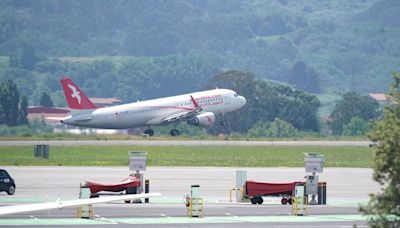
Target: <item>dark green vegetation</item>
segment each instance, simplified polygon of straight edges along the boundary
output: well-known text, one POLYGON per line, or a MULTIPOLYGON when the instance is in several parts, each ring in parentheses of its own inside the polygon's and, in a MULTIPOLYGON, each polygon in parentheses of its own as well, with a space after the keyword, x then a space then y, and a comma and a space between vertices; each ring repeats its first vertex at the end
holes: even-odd
MULTIPOLYGON (((228 116, 231 124, 225 128, 217 127, 208 129, 208 133, 239 133, 254 137, 300 137, 304 134, 315 134, 319 137, 332 134, 363 135, 368 129, 368 121, 376 116, 370 106, 361 107, 359 112, 333 113, 334 122, 328 126, 326 120, 331 110, 325 105, 321 119, 317 114, 322 103, 314 96, 307 93, 326 93, 330 96, 338 96, 349 90, 364 93, 385 91, 389 81, 388 73, 397 68, 400 55, 400 4, 398 0, 310 1, 280 0, 272 1, 253 0, 245 1, 191 0, 169 1, 114 1, 106 3, 102 1, 56 0, 52 1, 2 0, 0 7, 0 83, 12 79, 16 84, 20 93, 28 96, 30 105, 65 106, 65 101, 59 82, 60 76, 68 75, 91 97, 118 97, 125 103, 140 100, 191 92, 217 86, 236 90, 247 98, 248 103, 244 109, 228 116), (295 86, 296 90, 285 85, 295 86)), ((205 134, 200 130, 186 129, 188 135, 205 134)), ((15 130, 0 129, 3 133, 15 130)))
MULTIPOLYGON (((240 94, 246 97, 248 103, 240 110, 229 114, 226 119, 229 124, 227 127, 216 126, 210 131, 219 132, 224 132, 224 130, 246 134, 251 128, 256 127, 261 124, 269 124, 280 119, 284 121, 280 126, 289 125, 288 127, 294 128, 304 131, 310 131, 319 132, 319 126, 317 114, 320 103, 316 96, 304 92, 285 85, 273 84, 255 78, 253 74, 234 71, 227 71, 227 72, 217 75, 210 80, 209 84, 221 87, 233 89, 240 94)), ((294 130, 291 135, 281 134, 277 128, 276 134, 254 134, 251 136, 262 137, 291 137, 296 136, 294 130)), ((266 130, 272 128, 268 127, 264 129, 266 130)))
POLYGON ((336 104, 330 116, 331 120, 330 124, 334 135, 339 135, 345 133, 348 135, 358 135, 357 132, 365 133, 368 127, 368 122, 376 119, 380 114, 379 103, 370 97, 368 96, 362 96, 359 94, 353 92, 349 92, 342 95, 342 99, 336 104))
POLYGON ((28 104, 28 98, 25 96, 22 97, 20 103, 20 96, 16 84, 12 80, 8 80, 0 84, 0 125, 14 126, 21 125, 26 125, 28 122, 27 118, 28 110, 27 112, 28 104))
POLYGON ((400 190, 399 186, 400 182, 400 108, 400 73, 393 73, 394 81, 391 86, 388 94, 391 98, 391 104, 386 107, 385 106, 383 118, 375 123, 370 138, 375 141, 380 142, 374 154, 374 161, 373 165, 374 173, 373 177, 382 187, 381 192, 373 195, 367 207, 361 209, 367 214, 374 214, 379 215, 370 222, 371 227, 400 227, 400 190))
POLYGON ((56 94, 59 89, 57 78, 66 73, 76 78, 90 96, 117 96, 125 101, 152 97, 193 90, 212 75, 218 73, 223 69, 234 69, 253 72, 260 78, 287 82, 309 92, 327 91, 340 92, 348 90, 363 91, 385 91, 390 80, 388 76, 392 70, 397 70, 400 53, 400 5, 398 0, 308 1, 286 0, 267 1, 259 0, 243 1, 239 0, 223 1, 208 0, 154 1, 68 1, 60 0, 50 1, 2 0, 0 4, 0 55, 7 57, 1 59, 1 77, 8 76, 18 79, 18 84, 24 93, 33 95, 33 101, 37 103, 44 89, 56 94), (133 56, 129 58, 74 58, 92 56, 133 56), (97 59, 99 63, 95 65, 88 64, 97 59), (38 85, 34 89, 31 84, 38 85))
POLYGON ((148 166, 214 166, 237 167, 303 167, 304 152, 316 152, 325 155, 326 160, 325 167, 370 167, 372 163, 372 149, 364 147, 332 147, 306 146, 292 147, 286 146, 254 147, 240 146, 236 147, 230 146, 196 146, 192 147, 178 146, 154 146, 150 147, 142 146, 65 146, 61 147, 53 146, 50 147, 50 156, 49 160, 33 158, 33 146, 4 146, 0 148, 0 165, 35 165, 90 166, 128 166, 128 151, 148 151, 148 166))
POLYGON ((0 135, 5 136, 10 135, 29 136, 34 133, 47 132, 51 132, 53 127, 46 126, 46 124, 43 120, 39 120, 39 119, 28 122, 27 115, 28 117, 28 100, 27 96, 22 96, 20 100, 20 95, 17 87, 15 83, 11 80, 6 80, 0 84, 0 135))

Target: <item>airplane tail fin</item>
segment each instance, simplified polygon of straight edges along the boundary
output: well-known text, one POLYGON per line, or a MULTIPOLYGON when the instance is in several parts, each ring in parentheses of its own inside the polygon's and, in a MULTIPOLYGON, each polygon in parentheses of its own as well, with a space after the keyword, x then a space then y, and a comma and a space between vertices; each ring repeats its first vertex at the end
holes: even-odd
POLYGON ((83 92, 79 87, 75 85, 73 81, 69 78, 67 77, 62 78, 60 81, 63 88, 66 100, 69 108, 74 109, 82 110, 89 109, 95 109, 97 108, 83 92))

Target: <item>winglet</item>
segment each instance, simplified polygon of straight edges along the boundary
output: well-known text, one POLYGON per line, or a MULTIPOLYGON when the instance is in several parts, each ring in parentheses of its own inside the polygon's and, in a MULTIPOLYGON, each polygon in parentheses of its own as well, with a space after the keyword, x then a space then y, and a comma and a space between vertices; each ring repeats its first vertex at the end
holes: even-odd
POLYGON ((200 107, 194 98, 190 95, 191 99, 193 104, 196 109, 200 108, 200 107))
POLYGON ((59 81, 61 82, 63 88, 66 100, 68 104, 68 107, 72 109, 77 109, 81 110, 86 109, 95 109, 97 108, 83 92, 79 87, 75 85, 73 81, 69 78, 65 77, 59 81))

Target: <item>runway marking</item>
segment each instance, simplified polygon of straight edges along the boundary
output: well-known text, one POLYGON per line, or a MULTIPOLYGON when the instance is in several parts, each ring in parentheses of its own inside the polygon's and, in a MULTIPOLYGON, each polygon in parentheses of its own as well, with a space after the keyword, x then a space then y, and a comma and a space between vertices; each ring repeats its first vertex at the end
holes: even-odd
POLYGON ((107 219, 99 215, 96 214, 93 216, 97 217, 98 220, 102 221, 106 221, 111 223, 112 224, 119 224, 115 221, 110 219, 107 219))
POLYGON ((233 215, 229 213, 225 213, 225 215, 230 216, 231 216, 233 215))

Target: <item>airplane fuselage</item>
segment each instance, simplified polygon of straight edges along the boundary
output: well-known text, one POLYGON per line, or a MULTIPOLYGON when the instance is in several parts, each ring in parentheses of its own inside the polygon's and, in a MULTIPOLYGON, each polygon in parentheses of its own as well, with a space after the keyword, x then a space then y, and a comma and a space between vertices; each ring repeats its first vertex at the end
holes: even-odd
POLYGON ((181 113, 194 111, 195 108, 190 96, 192 96, 202 109, 200 113, 211 112, 215 114, 221 114, 233 111, 239 109, 245 105, 246 101, 244 97, 240 96, 234 91, 226 89, 216 89, 181 95, 131 103, 127 104, 90 110, 74 115, 74 113, 68 118, 62 121, 63 123, 78 126, 94 128, 124 129, 145 126, 163 125, 166 117, 181 113))

